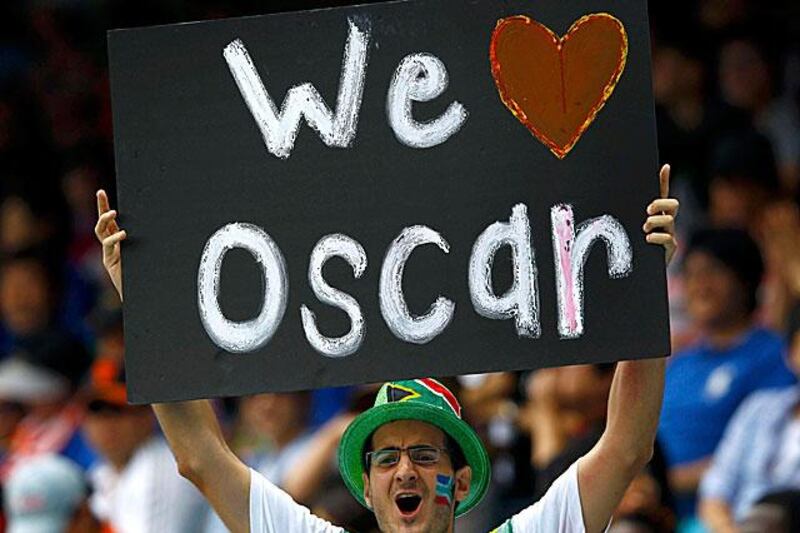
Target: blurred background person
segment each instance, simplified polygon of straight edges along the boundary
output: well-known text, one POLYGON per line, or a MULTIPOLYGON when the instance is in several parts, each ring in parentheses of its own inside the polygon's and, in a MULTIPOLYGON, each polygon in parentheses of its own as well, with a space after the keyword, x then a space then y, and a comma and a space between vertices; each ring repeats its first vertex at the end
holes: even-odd
POLYGON ((128 405, 123 370, 119 362, 109 358, 100 358, 93 364, 91 380, 86 396, 86 414, 83 426, 87 439, 101 458, 88 473, 92 488, 90 507, 93 514, 103 525, 118 533, 177 532, 195 533, 201 530, 207 518, 208 508, 205 501, 195 487, 179 475, 175 461, 164 439, 156 430, 155 418, 149 405, 128 405))
POLYGON ((103 533, 99 524, 88 510, 88 487, 80 467, 67 459, 56 455, 43 455, 19 465, 11 474, 4 488, 4 508, 7 521, 6 528, 7 533, 103 533))
MULTIPOLYGON (((570 464, 589 451, 599 439, 605 428, 607 412, 606 405, 615 368, 614 364, 576 365, 538 370, 530 375, 526 385, 528 401, 522 409, 520 423, 530 434, 530 462, 535 480, 533 498, 540 498, 555 480, 570 464)), ((670 530, 674 524, 674 518, 670 509, 671 497, 667 484, 665 467, 660 448, 657 443, 652 462, 631 484, 615 513, 615 519, 624 517, 631 522, 646 519, 658 532, 670 530)))
POLYGON ((732 37, 721 45, 719 64, 719 83, 722 97, 734 110, 744 112, 754 127, 768 138, 775 152, 781 184, 786 190, 793 193, 797 192, 800 151, 800 119, 796 105, 791 102, 792 95, 783 93, 781 67, 779 51, 754 35, 745 34, 732 37))
MULTIPOLYGON (((737 523, 743 520, 755 502, 764 495, 780 489, 800 489, 800 386, 796 384, 785 387, 754 392, 739 407, 728 425, 700 486, 700 516, 712 532, 735 531, 737 523)), ((800 378, 800 306, 792 313, 788 335, 790 342, 788 362, 794 374, 800 378)))
POLYGON ((0 462, 0 481, 4 480, 12 469, 20 462, 40 454, 54 453, 63 455, 86 469, 94 462, 96 455, 87 442, 81 429, 85 408, 79 397, 78 391, 90 362, 90 356, 81 343, 58 332, 46 332, 26 339, 11 356, 0 362, 0 402, 12 409, 5 421, 9 424, 7 446, 0 462))
POLYGON ((697 488, 728 422, 736 409, 749 394, 762 388, 792 384, 796 380, 784 363, 784 342, 779 335, 755 324, 754 315, 757 305, 757 293, 763 273, 763 265, 758 247, 745 231, 733 229, 718 229, 698 232, 693 236, 686 253, 683 267, 688 311, 700 336, 694 344, 675 354, 667 368, 664 401, 658 435, 668 466, 670 486, 675 496, 677 513, 683 519, 692 520, 695 513, 695 500, 697 488))

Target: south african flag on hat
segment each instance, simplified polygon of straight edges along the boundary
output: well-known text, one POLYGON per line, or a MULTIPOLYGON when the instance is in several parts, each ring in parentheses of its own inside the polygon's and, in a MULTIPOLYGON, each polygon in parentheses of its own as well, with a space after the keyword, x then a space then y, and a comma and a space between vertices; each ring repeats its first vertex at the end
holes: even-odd
POLYGON ((466 498, 458 504, 455 512, 456 516, 462 515, 479 503, 488 488, 491 472, 487 453, 480 439, 471 427, 461 419, 461 407, 453 393, 438 381, 430 378, 385 383, 378 392, 373 407, 357 416, 344 433, 339 446, 339 468, 346 485, 352 494, 361 504, 366 506, 363 494, 364 455, 367 442, 375 430, 384 424, 398 420, 417 420, 429 423, 441 429, 459 445, 468 464, 472 469, 472 479, 469 492, 466 498))

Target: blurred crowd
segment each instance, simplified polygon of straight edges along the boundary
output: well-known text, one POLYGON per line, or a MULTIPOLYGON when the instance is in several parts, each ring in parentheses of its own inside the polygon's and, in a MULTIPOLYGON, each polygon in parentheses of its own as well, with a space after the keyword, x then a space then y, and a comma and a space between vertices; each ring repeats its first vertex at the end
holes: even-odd
MULTIPOLYGON (((634 481, 617 510, 613 533, 714 532, 800 532, 800 207, 800 6, 791 1, 717 0, 650 2, 653 80, 661 161, 672 163, 674 195, 681 200, 679 257, 668 274, 673 342, 656 453, 649 467, 634 481)), ((0 5, 0 482, 3 499, 2 526, 18 531, 211 532, 225 529, 192 485, 181 478, 149 408, 126 403, 122 314, 118 297, 105 276, 92 229, 95 223, 94 190, 114 190, 111 119, 105 40, 105 29, 344 4, 340 2, 181 0, 4 0, 0 5)), ((465 376, 445 380, 461 397, 466 417, 484 439, 493 461, 493 485, 482 505, 459 522, 459 531, 485 531, 542 495, 552 481, 595 443, 603 430, 614 365, 584 365, 518 373, 465 376)), ((315 513, 355 532, 375 531, 374 518, 350 497, 338 476, 334 457, 340 434, 355 414, 370 405, 374 389, 368 386, 220 400, 216 407, 234 451, 315 513)))

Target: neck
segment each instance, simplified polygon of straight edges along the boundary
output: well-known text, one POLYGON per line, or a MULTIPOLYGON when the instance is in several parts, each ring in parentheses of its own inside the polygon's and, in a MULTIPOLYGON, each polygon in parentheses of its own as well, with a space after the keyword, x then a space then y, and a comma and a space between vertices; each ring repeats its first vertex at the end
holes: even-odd
POLYGON ((718 325, 710 329, 707 333, 707 337, 709 344, 715 348, 720 349, 728 348, 744 333, 751 327, 751 320, 747 317, 743 317, 724 324, 718 325))

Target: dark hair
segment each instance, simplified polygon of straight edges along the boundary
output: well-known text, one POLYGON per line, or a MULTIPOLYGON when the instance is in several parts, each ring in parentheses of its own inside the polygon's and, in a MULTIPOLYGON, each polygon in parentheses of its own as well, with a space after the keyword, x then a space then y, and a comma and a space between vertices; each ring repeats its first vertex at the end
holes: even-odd
POLYGON ((730 181, 745 181, 759 186, 769 194, 774 194, 780 186, 776 162, 770 141, 763 135, 752 129, 748 128, 727 133, 718 139, 712 148, 711 163, 711 171, 715 178, 730 181))
POLYGON ((688 258, 693 252, 700 251, 708 253, 722 263, 735 274, 742 284, 746 293, 746 309, 749 315, 757 308, 757 293, 764 271, 764 266, 759 247, 746 231, 737 229, 725 229, 711 229, 701 230, 692 235, 685 257, 688 258))

